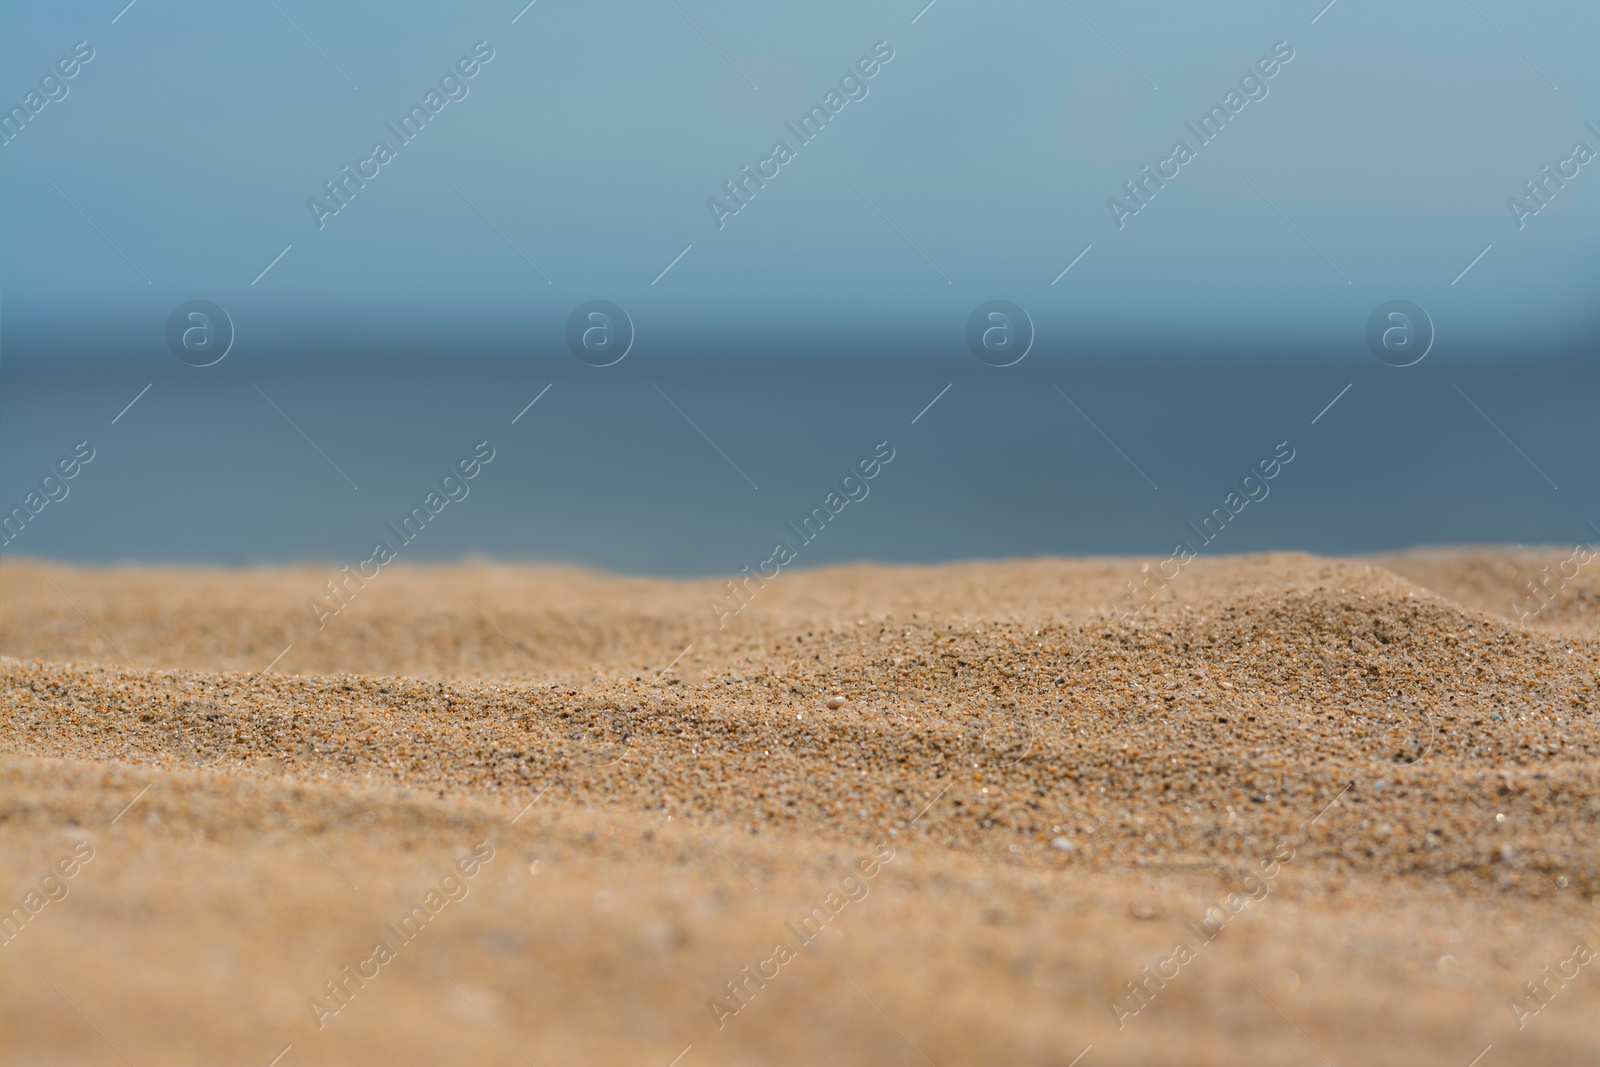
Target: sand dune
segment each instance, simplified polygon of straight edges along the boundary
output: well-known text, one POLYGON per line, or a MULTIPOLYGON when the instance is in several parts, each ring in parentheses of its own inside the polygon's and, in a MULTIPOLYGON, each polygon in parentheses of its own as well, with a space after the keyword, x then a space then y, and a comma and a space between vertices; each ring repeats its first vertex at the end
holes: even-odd
POLYGON ((319 628, 307 603, 335 573, 325 567, 233 572, 7 563, 0 571, 0 833, 5 839, 1 908, 21 907, 0 953, 0 1024, 16 1062, 261 1062, 423 1062, 619 1062, 701 1064, 751 1062, 1010 1062, 1081 1063, 1470 1063, 1593 1063, 1600 984, 1574 947, 1600 948, 1599 652, 1593 578, 1584 570, 1530 618, 1505 607, 1558 551, 1480 549, 1339 561, 1292 554, 1196 561, 1130 620, 1111 611, 1138 560, 1033 561, 785 572, 718 630, 720 582, 635 579, 485 563, 387 570, 319 628), (94 851, 70 879, 51 871, 76 848, 94 851))

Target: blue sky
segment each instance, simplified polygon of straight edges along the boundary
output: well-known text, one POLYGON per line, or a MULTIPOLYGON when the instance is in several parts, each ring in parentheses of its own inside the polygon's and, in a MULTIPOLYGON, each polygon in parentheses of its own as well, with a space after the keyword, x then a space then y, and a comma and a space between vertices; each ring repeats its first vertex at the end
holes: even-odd
POLYGON ((889 351, 995 297, 1021 302, 1046 334, 1162 346, 1188 341, 1257 347, 1356 338, 1373 306, 1397 296, 1423 304, 1445 338, 1496 344, 1513 360, 1592 334, 1600 258, 1600 163, 1587 167, 1519 230, 1505 202, 1583 138, 1600 151, 1600 12, 1594 4, 1456 0, 1385 6, 1360 0, 1284 4, 936 3, 737 5, 688 0, 593 4, 540 0, 516 18, 521 4, 202 2, 115 2, 7 6, 0 99, 16 104, 81 39, 96 55, 1 153, 5 359, 67 362, 114 347, 155 346, 170 309, 189 298, 216 300, 241 324, 384 339, 433 329, 471 349, 484 336, 558 337, 570 308, 593 297, 618 301, 654 336, 757 352, 775 338, 874 338, 889 351), (325 181, 369 154, 373 142, 480 40, 496 58, 320 232, 306 206, 325 181), (1180 137, 1280 40, 1295 51, 1257 99, 1119 231, 1106 203, 1180 137), (880 40, 895 58, 720 231, 705 202, 778 139, 880 40))

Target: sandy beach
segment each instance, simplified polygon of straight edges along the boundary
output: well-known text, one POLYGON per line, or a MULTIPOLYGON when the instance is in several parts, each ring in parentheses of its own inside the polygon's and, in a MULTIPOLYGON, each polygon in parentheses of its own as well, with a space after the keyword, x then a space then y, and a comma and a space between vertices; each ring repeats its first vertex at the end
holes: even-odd
POLYGON ((1600 848, 1600 579, 1555 547, 1429 549, 1360 559, 1286 553, 1196 560, 1131 613, 1119 607, 1146 560, 1108 558, 788 570, 766 585, 636 578, 482 561, 392 567, 358 589, 333 565, 239 570, 81 566, 9 559, 0 570, 0 1043, 10 1064, 630 1063, 658 1067, 752 1063, 973 1064, 1583 1064, 1600 1058, 1600 848))

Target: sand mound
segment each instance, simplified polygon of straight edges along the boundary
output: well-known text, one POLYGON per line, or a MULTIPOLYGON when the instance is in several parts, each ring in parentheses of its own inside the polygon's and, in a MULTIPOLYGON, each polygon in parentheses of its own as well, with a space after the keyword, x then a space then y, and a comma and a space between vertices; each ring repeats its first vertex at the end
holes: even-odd
POLYGON ((292 634, 301 572, 220 575, 8 566, 0 631, 0 816, 16 898, 77 841, 99 850, 73 899, 47 905, 7 947, 1 1014, 41 1061, 99 1041, 33 973, 67 976, 146 1058, 201 1062, 221 1054, 266 1061, 287 1043, 311 1059, 418 1061, 452 1055, 451 1032, 504 1057, 672 1060, 794 1059, 1067 1062, 1089 1043, 1096 1062, 1185 1063, 1306 1057, 1306 1035, 1339 1062, 1399 1063, 1494 1048, 1497 1062, 1575 1062, 1595 1052, 1579 978, 1535 1026, 1516 1027, 1506 999, 1600 928, 1599 790, 1600 645, 1583 626, 1516 626, 1372 564, 1288 555, 1195 563, 1147 608, 1120 621, 1110 605, 1136 563, 1059 561, 802 572, 759 592, 725 630, 704 607, 716 586, 479 566, 397 573, 308 640, 307 662, 345 664, 344 673, 245 673, 234 665, 292 634), (339 1005, 322 985, 368 956, 377 933, 482 840, 500 849, 493 875, 439 914, 438 929, 339 1005), (745 981, 820 901, 827 932, 798 946, 773 990, 745 981), (1199 955, 1191 977, 1127 988, 1183 940, 1199 955), (250 991, 250 1010, 200 1025, 180 1001, 222 1008, 224 982, 250 991), (145 989, 127 989, 114 962, 160 955, 158 936, 175 938, 145 989), (377 672, 419 649, 426 670, 377 672), (181 1013, 182 1048, 166 1039, 181 1013))
MULTIPOLYGON (((1361 807, 1361 832, 1330 819, 1314 851, 1359 869, 1500 873, 1499 848, 1482 851, 1470 826, 1501 791, 1525 793, 1540 816, 1526 821, 1524 849, 1540 869, 1600 889, 1598 857, 1561 848, 1562 819, 1600 814, 1583 783, 1596 764, 1596 648, 1474 617, 1446 603, 1391 594, 1290 593, 1202 612, 1182 609, 1127 621, 1029 627, 1025 624, 861 626, 745 649, 738 668, 690 685, 611 679, 584 686, 160 671, 2 662, 0 680, 14 715, 9 751, 34 755, 277 771, 321 781, 369 781, 457 796, 519 795, 532 783, 553 786, 585 804, 659 813, 672 796, 718 824, 861 840, 901 830, 937 795, 944 801, 920 829, 943 845, 996 852, 1016 845, 1042 863, 1165 862, 1259 854, 1304 825, 1348 785, 1345 807, 1361 807), (1065 833, 1076 841, 1066 858, 1048 843, 1065 833), (851 698, 843 709, 825 704, 834 693, 851 698)), ((1537 878, 1524 891, 1550 889, 1537 878)))

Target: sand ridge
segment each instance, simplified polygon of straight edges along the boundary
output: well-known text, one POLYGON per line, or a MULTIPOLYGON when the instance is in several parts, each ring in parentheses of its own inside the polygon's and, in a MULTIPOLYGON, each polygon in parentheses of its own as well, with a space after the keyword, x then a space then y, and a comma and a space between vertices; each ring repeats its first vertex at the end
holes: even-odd
MULTIPOLYGON (((668 1061, 687 1044, 709 1064, 743 1059, 1067 1063, 1087 1044, 1098 1062, 1181 1063, 1305 1058, 1308 1038, 1339 1062, 1399 1063, 1494 1048, 1498 1062, 1580 1062, 1596 1050, 1580 1019, 1600 1001, 1578 977, 1520 1030, 1509 1001, 1582 938, 1600 945, 1600 852, 1596 848, 1600 645, 1583 624, 1518 626, 1372 563, 1282 555, 1194 561, 1158 602, 1124 622, 1105 611, 1130 561, 1027 561, 928 568, 854 567, 788 574, 723 630, 700 602, 714 586, 492 565, 398 569, 307 648, 305 662, 347 667, 303 674, 238 670, 249 626, 285 636, 303 572, 103 571, 9 562, 0 572, 1 831, 11 843, 7 887, 34 880, 74 834, 94 836, 97 860, 4 951, 30 963, 0 971, 31 1057, 79 1045, 69 1012, 33 974, 100 935, 114 960, 149 949, 134 915, 159 915, 174 957, 161 981, 214 1003, 177 962, 227 946, 210 965, 257 997, 236 1025, 192 1024, 178 1062, 294 1047, 309 1063, 437 1057, 462 1026, 472 1042, 501 1030, 530 1055, 668 1061), (330 1021, 307 1007, 330 976, 371 957, 370 931, 484 839, 508 858, 330 1021), (747 974, 877 846, 896 851, 880 877, 771 979, 747 974), (566 918, 531 912, 532 894, 556 894, 566 918), (421 649, 420 669, 381 671, 421 649), (838 1028, 817 1031, 816 1012, 837 1012, 838 1028), (252 923, 228 924, 246 900, 252 923)), ((150 1053, 174 1008, 133 995, 112 967, 84 963, 68 971, 150 1053)))

